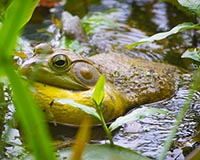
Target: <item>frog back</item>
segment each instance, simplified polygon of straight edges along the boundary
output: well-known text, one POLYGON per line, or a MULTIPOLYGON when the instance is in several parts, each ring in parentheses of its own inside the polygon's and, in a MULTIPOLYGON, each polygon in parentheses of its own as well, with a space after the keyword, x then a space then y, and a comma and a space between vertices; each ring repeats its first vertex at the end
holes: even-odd
POLYGON ((176 84, 179 70, 174 66, 162 63, 145 61, 145 60, 137 58, 132 58, 126 55, 114 53, 110 54, 100 54, 90 57, 94 64, 100 71, 102 73, 106 74, 107 80, 111 82, 118 91, 125 96, 130 104, 130 107, 141 104, 150 103, 162 100, 170 97, 174 93, 176 89, 176 84))

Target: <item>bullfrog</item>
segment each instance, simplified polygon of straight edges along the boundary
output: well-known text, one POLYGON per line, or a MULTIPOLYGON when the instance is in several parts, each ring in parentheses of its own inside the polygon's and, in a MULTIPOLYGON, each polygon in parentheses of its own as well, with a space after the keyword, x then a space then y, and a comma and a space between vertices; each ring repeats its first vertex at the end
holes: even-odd
MULTIPOLYGON (((111 53, 99 54, 89 57, 83 57, 80 55, 66 49, 56 49, 46 44, 40 44, 35 48, 33 56, 24 62, 19 71, 29 79, 33 80, 32 85, 34 89, 32 94, 39 105, 47 117, 47 121, 63 124, 79 125, 86 114, 81 110, 70 105, 61 103, 55 100, 64 98, 71 99, 78 103, 86 105, 95 108, 95 104, 92 99, 92 95, 97 81, 101 74, 105 74, 106 78, 106 82, 104 87, 105 93, 102 109, 103 115, 106 121, 107 122, 111 121, 120 116, 125 114, 128 110, 139 105, 158 101, 171 97, 176 88, 177 75, 178 69, 174 66, 167 64, 147 61, 139 58, 132 58, 127 55, 119 53, 111 53)), ((94 120, 94 124, 99 123, 98 121, 94 120)))

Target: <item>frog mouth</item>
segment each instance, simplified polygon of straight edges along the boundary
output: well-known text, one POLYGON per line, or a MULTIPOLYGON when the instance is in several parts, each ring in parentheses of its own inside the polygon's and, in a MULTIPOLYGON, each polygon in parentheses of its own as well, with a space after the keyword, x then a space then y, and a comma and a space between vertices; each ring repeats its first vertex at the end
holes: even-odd
MULTIPOLYGON (((87 114, 83 112, 80 108, 75 107, 70 104, 61 103, 57 100, 60 99, 68 99, 72 100, 77 103, 85 105, 89 107, 95 108, 96 107, 94 102, 92 98, 93 97, 94 87, 88 90, 82 91, 67 90, 65 89, 52 86, 37 82, 33 82, 33 86, 35 90, 32 95, 36 101, 45 113, 47 117, 48 122, 61 124, 65 124, 69 126, 70 124, 73 126, 79 126, 79 125, 83 119, 87 114)), ((115 90, 108 84, 106 84, 105 87, 105 95, 104 97, 102 111, 104 115, 106 121, 108 122, 117 117, 121 115, 125 112, 127 105, 126 100, 115 90)), ((92 124, 100 124, 98 120, 94 119, 92 124)))

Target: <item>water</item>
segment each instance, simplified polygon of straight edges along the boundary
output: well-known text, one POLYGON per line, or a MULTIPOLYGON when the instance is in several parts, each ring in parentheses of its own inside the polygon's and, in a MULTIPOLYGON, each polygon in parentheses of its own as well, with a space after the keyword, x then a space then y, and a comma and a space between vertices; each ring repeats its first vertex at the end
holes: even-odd
MULTIPOLYGON (((165 141, 167 136, 175 121, 175 117, 180 111, 184 104, 187 100, 188 90, 183 88, 179 88, 179 89, 173 97, 168 100, 152 104, 144 105, 159 108, 164 108, 168 110, 169 114, 165 116, 161 115, 155 115, 133 123, 134 124, 129 124, 125 125, 123 129, 120 130, 118 134, 115 135, 115 137, 117 144, 125 146, 138 151, 144 155, 152 158, 156 158, 162 148, 162 145, 165 141), (131 127, 134 129, 133 125, 139 126, 139 130, 137 133, 136 131, 132 132, 131 127), (133 145, 131 144, 133 140, 133 145)), ((198 116, 199 118, 198 102, 193 102, 185 117, 183 122, 178 129, 177 136, 174 140, 173 149, 169 153, 168 157, 169 159, 174 157, 178 158, 179 156, 183 157, 183 154, 181 148, 187 147, 191 147, 195 143, 192 138, 192 137, 199 132, 195 128, 197 127, 199 120, 195 122, 195 117, 198 116), (178 155, 171 154, 175 149, 180 151, 178 155), (195 106, 196 110, 195 108, 191 106, 195 106)))
MULTIPOLYGON (((100 1, 88 1, 88 4, 84 4, 81 0, 80 6, 70 10, 72 14, 82 17, 86 14, 90 13, 103 12, 105 13, 106 18, 114 20, 119 27, 114 29, 111 27, 102 27, 100 31, 91 35, 89 43, 95 48, 98 53, 113 51, 121 52, 128 54, 132 57, 139 57, 151 61, 156 61, 173 64, 177 66, 185 69, 191 72, 192 65, 191 67, 190 61, 180 58, 181 54, 187 48, 193 46, 193 31, 188 31, 183 33, 169 38, 158 43, 145 44, 130 50, 126 50, 124 46, 161 31, 166 31, 178 24, 189 20, 193 21, 195 18, 185 16, 174 7, 166 3, 149 0, 114 0, 108 1, 104 0, 100 1)), ((169 115, 156 115, 140 120, 132 122, 126 124, 120 129, 114 133, 114 143, 135 150, 144 155, 154 159, 159 155, 166 138, 175 121, 175 117, 186 102, 191 82, 191 75, 186 73, 182 77, 182 79, 179 83, 176 93, 169 99, 157 103, 142 105, 160 108, 164 108, 169 111, 169 115)), ((192 103, 181 125, 178 130, 177 135, 174 139, 173 145, 167 156, 166 160, 175 159, 181 160, 184 159, 184 148, 188 147, 192 150, 195 145, 199 142, 199 138, 193 138, 199 134, 200 106, 200 93, 196 92, 192 103)), ((58 33, 55 27, 52 23, 50 19, 53 14, 59 18, 63 8, 69 8, 69 5, 62 6, 52 9, 38 8, 32 20, 27 26, 24 31, 23 36, 30 45, 32 47, 41 42, 44 42, 57 39, 51 34, 54 33, 59 37, 58 33), (49 32, 44 32, 45 29, 49 32)), ((51 126, 50 128, 54 139, 67 141, 71 142, 77 130, 73 128, 68 128, 69 131, 67 135, 61 132, 66 129, 64 125, 59 127, 51 126)), ((94 134, 92 138, 94 143, 105 143, 105 136, 100 128, 98 127, 93 129, 94 134)), ((19 144, 11 148, 7 147, 7 154, 15 156, 24 150, 20 147, 19 137, 18 140, 13 143, 19 144)), ((18 130, 14 129, 10 129, 10 141, 12 142, 18 136, 18 130)), ((83 55, 87 56, 87 52, 83 55)), ((69 1, 68 3, 74 3, 69 1)))

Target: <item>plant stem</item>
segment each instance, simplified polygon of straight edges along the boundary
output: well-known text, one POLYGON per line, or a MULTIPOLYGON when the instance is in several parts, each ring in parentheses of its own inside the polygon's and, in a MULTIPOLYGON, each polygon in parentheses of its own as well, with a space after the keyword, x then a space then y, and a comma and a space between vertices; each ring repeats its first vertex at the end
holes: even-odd
POLYGON ((99 109, 103 107, 100 106, 103 104, 100 104, 97 108, 98 113, 100 117, 103 128, 106 133, 107 136, 110 142, 111 146, 114 145, 113 138, 111 133, 107 126, 104 118, 101 110, 99 109))

